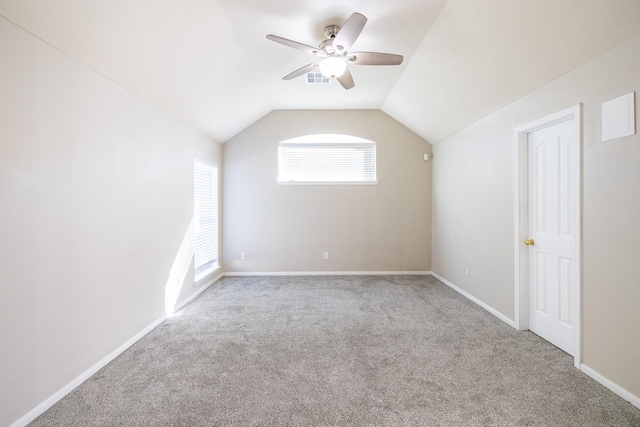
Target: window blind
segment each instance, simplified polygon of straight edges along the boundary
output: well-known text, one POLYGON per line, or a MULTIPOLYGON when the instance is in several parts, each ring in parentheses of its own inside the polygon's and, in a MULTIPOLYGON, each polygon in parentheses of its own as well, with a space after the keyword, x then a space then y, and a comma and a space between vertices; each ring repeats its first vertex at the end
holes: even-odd
POLYGON ((195 277, 196 281, 207 275, 218 266, 218 220, 217 203, 218 185, 217 166, 197 160, 194 163, 194 253, 195 277))
POLYGON ((279 174, 278 181, 283 182, 376 182, 376 147, 374 142, 346 143, 339 142, 321 143, 306 143, 284 142, 279 144, 279 174))

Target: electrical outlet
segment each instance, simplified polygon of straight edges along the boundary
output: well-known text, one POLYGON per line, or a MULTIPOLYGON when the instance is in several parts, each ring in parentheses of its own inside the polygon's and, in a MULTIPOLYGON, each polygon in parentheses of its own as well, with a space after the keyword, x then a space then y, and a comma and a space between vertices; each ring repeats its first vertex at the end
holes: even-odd
POLYGON ((470 269, 469 267, 465 267, 465 275, 468 276, 470 275, 470 269))
POLYGON ((242 252, 241 255, 240 254, 242 260, 244 260, 246 257, 245 252, 242 252))
POLYGON ((324 252, 323 254, 323 258, 326 260, 329 259, 329 254, 328 252, 324 252))

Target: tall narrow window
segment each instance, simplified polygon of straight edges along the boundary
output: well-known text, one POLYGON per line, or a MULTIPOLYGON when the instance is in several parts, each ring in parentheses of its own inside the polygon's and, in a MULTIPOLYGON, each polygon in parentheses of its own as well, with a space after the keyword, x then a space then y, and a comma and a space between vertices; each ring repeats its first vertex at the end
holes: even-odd
POLYGON ((214 271, 218 266, 218 214, 217 210, 218 188, 218 173, 215 165, 198 160, 194 161, 194 248, 195 280, 198 281, 214 271))
POLYGON ((306 184, 376 184, 376 142, 347 135, 319 134, 290 139, 279 143, 279 183, 306 184))

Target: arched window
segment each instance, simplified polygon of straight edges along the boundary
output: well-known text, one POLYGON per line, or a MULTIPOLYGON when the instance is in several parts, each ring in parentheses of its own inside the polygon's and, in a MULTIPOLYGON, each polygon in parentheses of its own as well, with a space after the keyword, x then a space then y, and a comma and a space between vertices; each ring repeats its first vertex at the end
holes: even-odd
POLYGON ((278 182, 282 184, 376 184, 376 142, 365 139, 348 135, 332 134, 314 134, 286 140, 279 143, 279 171, 278 182))

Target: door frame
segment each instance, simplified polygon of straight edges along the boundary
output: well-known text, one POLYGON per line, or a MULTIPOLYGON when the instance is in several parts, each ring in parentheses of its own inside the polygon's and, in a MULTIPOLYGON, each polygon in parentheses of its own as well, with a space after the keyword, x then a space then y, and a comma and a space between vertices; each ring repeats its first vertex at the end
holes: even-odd
POLYGON ((529 133, 555 124, 567 120, 574 119, 575 142, 577 146, 574 159, 577 166, 574 171, 576 200, 575 213, 575 222, 577 227, 575 245, 576 260, 574 273, 576 278, 575 307, 575 322, 576 340, 574 360, 574 366, 580 370, 582 349, 581 344, 582 332, 581 323, 582 279, 582 133, 582 106, 579 104, 574 106, 514 128, 515 148, 514 165, 515 177, 514 196, 515 230, 514 252, 515 258, 515 325, 518 330, 528 330, 528 293, 529 289, 528 260, 528 253, 525 249, 524 241, 529 238, 527 234, 528 222, 528 161, 527 142, 529 133))

